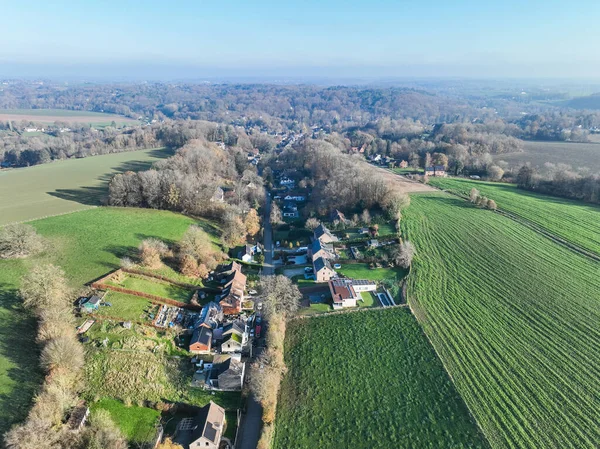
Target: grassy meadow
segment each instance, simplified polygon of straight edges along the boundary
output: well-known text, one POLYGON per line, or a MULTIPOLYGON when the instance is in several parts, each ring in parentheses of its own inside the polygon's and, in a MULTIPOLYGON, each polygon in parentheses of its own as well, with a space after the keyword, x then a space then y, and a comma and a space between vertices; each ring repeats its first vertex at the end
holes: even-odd
MULTIPOLYGON (((177 241, 194 221, 188 217, 170 212, 142 209, 110 208, 96 208, 80 212, 43 219, 30 223, 49 241, 48 250, 36 258, 17 260, 0 260, 0 432, 4 431, 14 422, 24 418, 29 408, 32 397, 42 378, 38 368, 39 353, 35 341, 36 323, 20 306, 20 302, 16 295, 20 279, 32 265, 43 262, 50 262, 63 267, 73 287, 77 288, 119 266, 119 258, 126 255, 132 255, 139 244, 145 237, 156 237, 169 242, 177 241)), ((145 302, 140 299, 140 303, 123 305, 134 317, 145 302)), ((209 223, 203 223, 205 228, 209 228, 209 223)))
POLYGON ((163 149, 152 149, 112 154, 60 161, 30 167, 0 171, 0 226, 13 222, 27 221, 53 215, 81 210, 100 205, 107 195, 108 183, 115 173, 131 170, 138 171, 149 168, 154 161, 170 156, 170 151, 163 149))
POLYGON ((286 362, 288 370, 283 379, 277 413, 274 449, 292 448, 299 449, 335 449, 340 448, 371 449, 408 448, 420 449, 469 448, 484 448, 488 446, 418 324, 408 309, 394 308, 316 317, 295 320, 288 324, 286 336, 286 362))
POLYGON ((600 429, 596 417, 600 415, 600 399, 598 395, 600 356, 600 265, 557 244, 515 221, 490 211, 476 208, 466 201, 444 193, 412 194, 411 203, 402 220, 403 232, 415 245, 416 253, 409 281, 409 303, 445 365, 456 386, 494 449, 516 448, 531 449, 557 448, 570 449, 596 448, 600 438, 600 429))
POLYGON ((588 251, 600 255, 600 206, 585 203, 536 193, 518 189, 514 184, 484 182, 453 178, 431 178, 429 184, 467 196, 472 188, 476 188, 484 195, 495 200, 499 208, 522 217, 553 234, 588 251))
POLYGON ((113 121, 119 126, 131 125, 141 123, 137 120, 115 114, 86 111, 69 110, 61 109, 0 109, 0 121, 4 122, 11 121, 18 122, 25 121, 43 124, 52 124, 55 122, 75 123, 81 125, 87 125, 98 128, 110 126, 113 121))

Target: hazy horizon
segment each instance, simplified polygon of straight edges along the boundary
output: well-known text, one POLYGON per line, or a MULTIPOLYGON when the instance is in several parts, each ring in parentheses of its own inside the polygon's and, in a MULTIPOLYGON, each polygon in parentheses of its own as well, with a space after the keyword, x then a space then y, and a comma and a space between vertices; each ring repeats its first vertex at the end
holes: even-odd
POLYGON ((462 0, 451 3, 435 0, 422 4, 408 4, 387 0, 347 3, 336 0, 297 2, 264 1, 256 4, 234 0, 226 5, 185 0, 170 4, 149 0, 142 4, 128 0, 78 4, 61 0, 51 3, 34 0, 26 4, 10 3, 3 7, 5 41, 10 43, 0 48, 0 77, 101 77, 140 79, 171 79, 225 77, 298 77, 383 79, 390 77, 572 79, 600 80, 600 57, 596 51, 600 38, 594 19, 600 11, 600 3, 585 0, 567 8, 563 2, 534 0, 523 4, 514 0, 481 2, 462 0))

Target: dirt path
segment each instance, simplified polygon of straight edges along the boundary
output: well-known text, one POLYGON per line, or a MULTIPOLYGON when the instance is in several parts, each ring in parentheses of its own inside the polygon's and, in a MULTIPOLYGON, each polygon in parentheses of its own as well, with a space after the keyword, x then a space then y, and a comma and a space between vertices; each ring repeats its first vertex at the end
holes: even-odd
POLYGON ((396 174, 385 168, 371 166, 377 173, 381 175, 386 182, 397 187, 401 191, 405 193, 432 192, 436 191, 436 189, 420 182, 411 180, 401 175, 396 174))

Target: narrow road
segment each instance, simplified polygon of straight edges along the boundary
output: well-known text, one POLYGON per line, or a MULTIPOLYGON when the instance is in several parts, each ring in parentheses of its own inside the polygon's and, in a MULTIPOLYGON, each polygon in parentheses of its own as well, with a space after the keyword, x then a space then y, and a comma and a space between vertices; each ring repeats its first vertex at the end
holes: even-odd
MULTIPOLYGON (((261 406, 252 396, 248 398, 246 413, 242 417, 236 445, 236 449, 256 449, 260 437, 260 433, 262 425, 262 415, 263 411, 261 406)), ((263 219, 263 240, 265 259, 262 273, 265 275, 274 275, 273 256, 273 250, 272 227, 270 222, 271 202, 271 195, 267 193, 267 197, 263 219)), ((263 348, 257 348, 256 355, 258 356, 263 348)))

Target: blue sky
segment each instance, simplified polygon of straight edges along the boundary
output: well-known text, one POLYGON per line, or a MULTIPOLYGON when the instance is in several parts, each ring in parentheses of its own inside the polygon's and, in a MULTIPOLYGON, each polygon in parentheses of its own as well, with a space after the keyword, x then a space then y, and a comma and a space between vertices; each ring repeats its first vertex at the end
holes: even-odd
POLYGON ((160 67, 207 74, 242 72, 252 73, 336 75, 347 73, 363 76, 471 76, 600 77, 600 28, 597 23, 600 6, 598 1, 479 0, 361 1, 314 0, 298 1, 205 1, 201 0, 143 1, 120 0, 34 1, 3 4, 0 55, 0 77, 3 67, 70 68, 98 66, 149 70, 160 67))

